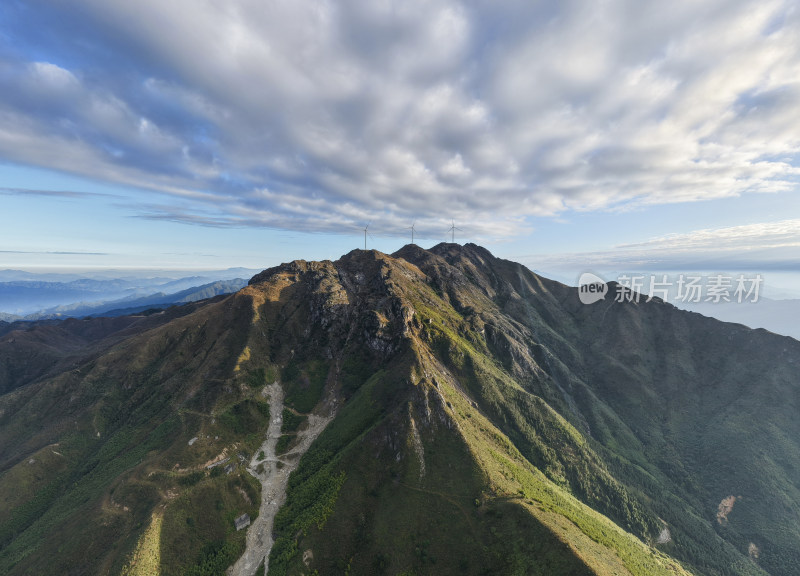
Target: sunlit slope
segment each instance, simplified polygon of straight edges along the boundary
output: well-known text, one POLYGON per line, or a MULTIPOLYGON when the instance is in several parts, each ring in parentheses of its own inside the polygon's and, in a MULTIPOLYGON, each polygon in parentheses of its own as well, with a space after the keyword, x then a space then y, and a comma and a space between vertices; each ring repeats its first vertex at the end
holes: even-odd
POLYGON ((287 500, 275 518, 269 574, 624 574, 793 575, 800 564, 800 424, 797 420, 800 342, 687 313, 660 302, 581 304, 574 289, 540 277, 477 246, 443 244, 426 251, 411 244, 393 255, 357 250, 334 262, 292 262, 261 272, 239 293, 150 316, 20 328, 0 345, 5 364, 0 411, 0 573, 220 574, 244 552, 246 531, 236 531, 233 520, 246 512, 254 520, 264 493, 247 465, 257 466, 270 422, 279 419, 276 458, 300 463, 288 482, 287 500), (297 445, 314 414, 331 421, 304 454, 297 445), (274 414, 264 387, 279 382, 284 405, 274 414))

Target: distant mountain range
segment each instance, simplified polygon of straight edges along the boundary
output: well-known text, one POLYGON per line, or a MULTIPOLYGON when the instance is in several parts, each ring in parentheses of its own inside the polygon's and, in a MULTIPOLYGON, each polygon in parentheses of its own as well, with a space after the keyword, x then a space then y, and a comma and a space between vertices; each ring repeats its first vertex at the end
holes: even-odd
POLYGON ((239 267, 217 270, 188 271, 184 270, 111 269, 89 270, 77 272, 33 272, 10 269, 0 270, 0 283, 7 282, 24 281, 66 283, 78 281, 117 281, 126 283, 130 286, 162 285, 170 282, 191 281, 199 279, 213 280, 228 279, 239 277, 250 277, 261 270, 239 267))
POLYGON ((118 277, 113 277, 114 271, 107 271, 94 277, 75 277, 71 274, 34 274, 22 271, 8 270, 0 271, 0 320, 10 321, 89 316, 102 314, 113 315, 134 312, 150 307, 157 307, 198 300, 235 291, 246 285, 246 280, 257 271, 239 268, 182 277, 157 276, 126 273, 118 277))
MULTIPOLYGON (((246 280, 260 271, 241 267, 217 271, 206 271, 194 275, 175 277, 176 273, 162 271, 160 276, 152 273, 108 270, 91 274, 40 274, 17 270, 0 270, 0 320, 10 322, 93 316, 116 316, 135 313, 151 308, 159 308, 235 292, 247 284, 246 280)), ((738 323, 754 329, 761 328, 800 340, 800 324, 794 320, 800 316, 800 299, 778 299, 761 297, 756 303, 716 303, 702 302, 694 303, 671 300, 677 307, 728 322, 738 323)))

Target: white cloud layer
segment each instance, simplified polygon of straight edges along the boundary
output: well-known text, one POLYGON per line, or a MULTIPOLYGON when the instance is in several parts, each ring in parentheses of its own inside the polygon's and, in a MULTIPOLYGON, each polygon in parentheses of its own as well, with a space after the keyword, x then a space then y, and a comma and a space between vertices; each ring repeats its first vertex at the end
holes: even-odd
POLYGON ((400 232, 416 218, 418 232, 439 235, 452 217, 475 237, 505 237, 527 229, 526 217, 576 210, 617 209, 796 189, 800 173, 800 14, 794 1, 743 1, 473 2, 446 0, 392 2, 231 0, 224 2, 188 0, 75 0, 59 4, 32 2, 7 8, 0 29, 0 158, 163 192, 174 199, 137 208, 143 216, 219 226, 238 225, 328 231, 372 220, 376 227, 400 232))
POLYGON ((531 268, 553 273, 568 282, 582 272, 589 270, 609 272, 658 272, 704 270, 726 271, 785 272, 796 274, 800 272, 800 261, 796 258, 800 244, 800 219, 788 219, 775 222, 765 222, 720 228, 700 229, 685 233, 654 237, 643 242, 617 245, 597 252, 571 253, 520 256, 520 260, 531 268))
POLYGON ((775 222, 758 223, 714 229, 703 229, 684 234, 674 234, 651 239, 647 242, 617 246, 621 249, 647 249, 652 250, 667 249, 673 252, 682 251, 715 250, 745 252, 771 249, 800 247, 800 219, 789 219, 775 222))

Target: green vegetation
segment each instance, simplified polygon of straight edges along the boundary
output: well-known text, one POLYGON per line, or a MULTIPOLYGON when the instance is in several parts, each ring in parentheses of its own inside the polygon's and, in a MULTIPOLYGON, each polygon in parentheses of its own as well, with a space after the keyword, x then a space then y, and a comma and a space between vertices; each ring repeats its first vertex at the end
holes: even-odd
POLYGON ((263 432, 268 425, 270 416, 269 405, 260 398, 247 398, 240 402, 233 404, 216 417, 223 435, 233 441, 237 439, 241 441, 245 450, 252 454, 262 442, 263 432))
POLYGON ((284 408, 282 415, 282 434, 279 438, 276 444, 276 454, 280 455, 286 453, 298 430, 305 421, 306 416, 299 414, 288 408, 284 408))
POLYGON ((296 432, 305 420, 304 416, 298 414, 287 408, 284 408, 282 415, 282 427, 281 429, 283 433, 292 433, 296 432))
MULTIPOLYGON (((719 420, 715 412, 695 418, 695 426, 679 432, 693 447, 681 455, 673 434, 690 423, 685 410, 714 405, 713 400, 675 404, 672 400, 701 389, 686 381, 703 382, 704 376, 691 376, 709 357, 693 355, 689 350, 709 348, 700 329, 697 341, 685 342, 687 327, 679 322, 695 317, 674 312, 678 325, 664 323, 665 307, 582 306, 572 290, 536 277, 518 266, 492 259, 486 268, 470 268, 473 256, 448 255, 455 266, 471 275, 476 286, 513 286, 518 298, 498 297, 491 303, 467 284, 448 294, 451 301, 458 301, 465 316, 448 311, 446 306, 431 304, 429 294, 418 291, 423 330, 421 334, 491 420, 502 430, 526 458, 558 486, 615 519, 621 526, 653 544, 665 519, 673 541, 660 547, 703 574, 763 574, 758 565, 746 557, 748 545, 742 540, 738 547, 721 539, 712 522, 718 501, 696 492, 697 473, 705 467, 716 479, 729 477, 728 470, 708 468, 710 458, 697 459, 697 447, 715 430, 706 426, 710 419, 719 420), (487 353, 464 328, 465 324, 483 326, 487 353), (676 419, 663 413, 674 408, 676 419), (696 473, 688 473, 689 462, 696 473), (667 357, 665 350, 676 351, 667 357)), ((720 438, 718 455, 741 457, 742 439, 733 444, 729 419, 722 427, 728 439, 720 438)), ((747 384, 758 379, 755 374, 744 382, 741 375, 753 369, 738 367, 740 374, 726 376, 747 384)), ((587 524, 580 524, 584 530, 609 547, 587 524)), ((780 573, 791 574, 788 561, 780 573)), ((466 411, 466 423, 475 418, 466 411)), ((781 371, 767 368, 774 376, 781 371)), ((708 476, 701 482, 709 487, 708 476)))
POLYGON ((579 555, 592 569, 599 570, 599 566, 616 563, 635 575, 671 574, 680 569, 677 563, 654 553, 634 537, 621 529, 607 518, 588 508, 563 489, 549 481, 540 471, 531 465, 506 437, 492 429, 491 425, 478 414, 466 418, 469 407, 453 391, 446 396, 456 405, 456 413, 461 415, 461 424, 469 439, 472 449, 498 490, 510 497, 529 501, 527 508, 544 524, 567 531, 570 535, 570 540, 576 544, 580 543, 587 548, 579 555), (608 555, 609 549, 615 553, 616 559, 608 555), (590 546, 589 540, 602 546, 590 546), (569 520, 570 524, 564 524, 563 519, 569 520))
POLYGON ((265 368, 261 367, 256 369, 249 371, 245 381, 248 385, 253 388, 260 388, 267 384, 267 377, 265 368))
MULTIPOLYGON (((41 358, 53 375, 34 370, 28 377, 18 361, 10 362, 0 402, 0 567, 2 574, 75 573, 139 574, 157 569, 162 576, 223 573, 245 548, 245 531, 235 531, 234 519, 243 513, 258 515, 261 486, 238 461, 258 452, 271 418, 283 418, 276 451, 285 454, 310 416, 335 408, 336 414, 290 475, 286 502, 275 519, 269 574, 397 574, 600 575, 793 576, 800 561, 800 422, 797 418, 800 343, 685 313, 660 303, 580 305, 574 290, 546 280, 474 246, 443 245, 427 251, 411 245, 395 258, 357 250, 336 263, 296 263, 280 266, 234 297, 120 323, 121 336, 88 320, 82 330, 103 333, 62 372, 53 368, 65 352, 49 349, 41 358), (272 415, 261 390, 277 380, 285 391, 285 409, 272 415)), ((32 341, 59 342, 52 333, 40 331, 25 339, 24 358, 36 357, 32 341)))
MULTIPOLYGON (((107 441, 98 447, 93 447, 80 437, 74 436, 66 440, 67 453, 78 455, 83 460, 72 468, 71 473, 59 475, 29 502, 15 509, 0 533, 4 543, 13 538, 0 554, 0 566, 7 570, 32 554, 41 544, 44 535, 52 532, 65 523, 76 521, 91 508, 92 501, 104 492, 113 480, 140 462, 148 452, 163 449, 167 438, 177 430, 177 418, 168 419, 151 431, 126 426, 117 432, 107 441)), ((144 516, 156 500, 155 491, 151 489, 138 492, 136 502, 138 513, 134 517, 144 516)), ((102 528, 97 527, 84 530, 80 535, 81 539, 96 538, 101 542, 108 539, 98 535, 102 528)), ((78 542, 71 540, 74 535, 65 534, 58 539, 64 542, 63 546, 73 550, 78 547, 78 542)))
POLYGON ((285 434, 280 436, 276 444, 276 449, 275 447, 276 454, 280 455, 286 453, 290 444, 294 437, 289 435, 285 434))
POLYGON ((259 487, 257 481, 251 476, 243 472, 237 475, 210 477, 184 493, 166 508, 162 524, 161 539, 162 544, 161 567, 163 575, 179 574, 208 575, 222 573, 244 550, 245 531, 236 532, 233 519, 246 511, 253 519, 258 515, 259 487), (187 560, 193 561, 186 572, 187 560))
POLYGON ((328 372, 328 364, 322 360, 314 359, 303 362, 293 359, 287 365, 282 374, 282 382, 286 391, 285 403, 299 413, 309 413, 321 398, 328 372))
POLYGON ((343 360, 339 377, 340 378, 342 394, 349 399, 369 378, 377 369, 374 365, 374 361, 366 351, 361 347, 353 347, 348 353, 343 360))
MULTIPOLYGON (((234 480, 218 467, 209 474, 200 468, 209 452, 218 453, 225 445, 225 438, 214 439, 214 433, 242 442, 241 431, 251 425, 264 428, 269 416, 268 407, 257 397, 235 398, 218 386, 196 386, 206 378, 213 379, 231 369, 236 347, 241 345, 235 307, 226 321, 216 318, 215 308, 228 309, 231 301, 206 308, 194 304, 187 324, 177 312, 169 312, 176 322, 138 336, 132 329, 132 341, 120 344, 99 358, 91 357, 77 369, 25 388, 15 395, 0 396, 0 484, 0 572, 7 574, 46 573, 91 573, 102 572, 120 573, 135 550, 150 557, 151 545, 138 550, 136 545, 165 494, 189 495, 201 489, 214 504, 218 520, 243 508, 257 515, 260 487, 249 475, 239 478, 241 491, 226 484, 234 480), (198 428, 209 431, 191 448, 187 439, 197 435, 198 428), (216 425, 210 412, 220 403, 222 418, 216 425), (256 506, 236 501, 244 492, 256 506)), ((214 538, 228 549, 236 537, 224 533, 214 538)), ((176 552, 167 545, 160 548, 166 559, 176 552)), ((152 328, 158 319, 139 320, 152 328)))
POLYGON ((225 573, 226 568, 235 562, 242 552, 244 547, 235 542, 211 542, 203 547, 199 561, 184 572, 185 576, 217 576, 225 573))
POLYGON ((286 503, 276 517, 274 531, 277 535, 270 557, 270 574, 285 575, 293 560, 297 560, 298 545, 295 536, 299 533, 306 533, 312 528, 321 529, 332 512, 340 490, 345 480, 345 471, 340 468, 340 457, 334 457, 336 453, 350 445, 373 425, 380 413, 369 396, 383 375, 379 373, 373 376, 360 392, 359 397, 344 408, 345 418, 338 418, 328 426, 311 449, 302 457, 300 464, 290 478, 286 503))
POLYGON ((493 421, 502 423, 501 428, 531 463, 543 471, 550 480, 563 487, 567 488, 581 499, 611 517, 626 529, 641 537, 657 535, 660 524, 654 515, 647 515, 641 505, 629 495, 625 488, 611 476, 605 466, 577 430, 540 398, 527 391, 490 355, 485 347, 477 346, 453 327, 463 323, 455 311, 446 307, 429 307, 418 297, 413 302, 421 317, 431 320, 424 334, 450 370, 487 411, 493 421))
POLYGON ((250 399, 246 399, 241 402, 235 404, 218 416, 218 419, 221 425, 227 428, 235 435, 243 435, 255 429, 259 429, 269 417, 270 413, 268 403, 250 399))

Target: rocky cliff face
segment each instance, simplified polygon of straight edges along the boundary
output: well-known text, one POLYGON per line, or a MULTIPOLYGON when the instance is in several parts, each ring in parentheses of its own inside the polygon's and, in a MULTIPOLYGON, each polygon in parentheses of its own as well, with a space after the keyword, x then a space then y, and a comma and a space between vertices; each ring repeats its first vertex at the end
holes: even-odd
MULTIPOLYGON (((90 351, 71 350, 68 368, 57 354, 45 370, 7 371, 8 393, 0 397, 0 565, 11 574, 44 570, 43 549, 54 550, 46 564, 68 573, 135 573, 145 565, 165 574, 218 574, 242 555, 246 537, 231 521, 245 511, 255 518, 264 495, 256 478, 274 463, 296 466, 273 524, 267 571, 271 574, 762 574, 790 575, 800 563, 800 425, 795 417, 800 395, 800 342, 683 312, 661 302, 580 304, 576 290, 538 276, 479 247, 442 244, 427 251, 410 244, 393 255, 357 250, 334 262, 292 262, 261 272, 239 293, 133 329, 133 320, 93 339, 90 351), (272 423, 275 461, 258 456, 272 423), (283 395, 282 407, 270 406, 271 386, 277 382, 283 395), (328 421, 309 448, 307 430, 328 421)), ((29 347, 40 327, 17 334, 29 347)))

